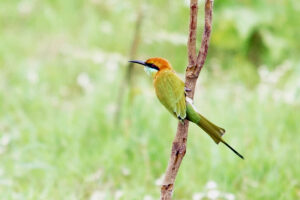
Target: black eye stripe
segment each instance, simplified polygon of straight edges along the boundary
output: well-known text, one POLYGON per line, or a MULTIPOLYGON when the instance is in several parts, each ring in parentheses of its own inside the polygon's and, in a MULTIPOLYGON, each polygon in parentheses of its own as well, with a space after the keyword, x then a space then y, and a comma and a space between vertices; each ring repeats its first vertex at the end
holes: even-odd
POLYGON ((146 67, 147 66, 154 69, 159 70, 159 68, 155 65, 151 63, 146 63, 146 67))

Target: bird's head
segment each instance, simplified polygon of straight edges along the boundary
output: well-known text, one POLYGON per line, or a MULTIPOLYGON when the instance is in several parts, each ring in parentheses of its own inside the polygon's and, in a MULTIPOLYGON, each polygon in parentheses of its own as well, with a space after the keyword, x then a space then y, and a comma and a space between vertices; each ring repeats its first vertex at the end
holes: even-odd
POLYGON ((145 61, 134 60, 128 61, 130 62, 138 64, 143 65, 146 73, 154 78, 157 74, 157 73, 162 71, 165 70, 172 70, 171 64, 165 59, 163 58, 156 57, 154 58, 150 58, 145 61))

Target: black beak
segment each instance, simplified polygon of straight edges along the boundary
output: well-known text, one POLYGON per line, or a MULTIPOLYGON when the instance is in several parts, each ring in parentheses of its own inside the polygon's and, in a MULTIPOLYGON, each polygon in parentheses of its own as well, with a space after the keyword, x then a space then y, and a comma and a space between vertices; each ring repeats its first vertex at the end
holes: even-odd
POLYGON ((132 60, 128 62, 139 64, 150 68, 152 68, 158 70, 160 69, 155 65, 150 63, 147 63, 143 61, 136 60, 132 60))
POLYGON ((129 62, 139 64, 144 66, 148 66, 147 65, 144 61, 134 60, 130 60, 132 61, 127 61, 129 62))

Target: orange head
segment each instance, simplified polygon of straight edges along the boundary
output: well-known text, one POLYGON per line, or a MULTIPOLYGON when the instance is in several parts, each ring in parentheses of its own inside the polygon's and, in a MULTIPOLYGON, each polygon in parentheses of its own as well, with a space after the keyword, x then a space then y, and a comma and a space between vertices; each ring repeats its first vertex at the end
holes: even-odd
POLYGON ((160 72, 164 70, 173 70, 171 65, 166 59, 158 57, 153 57, 155 58, 150 58, 145 61, 140 61, 136 60, 128 61, 130 62, 139 64, 145 66, 145 71, 154 78, 158 72, 160 72))
POLYGON ((172 70, 172 67, 170 63, 166 59, 158 57, 153 57, 155 58, 151 58, 147 59, 145 63, 149 65, 153 65, 157 67, 159 71, 162 70, 163 70, 167 69, 172 70))

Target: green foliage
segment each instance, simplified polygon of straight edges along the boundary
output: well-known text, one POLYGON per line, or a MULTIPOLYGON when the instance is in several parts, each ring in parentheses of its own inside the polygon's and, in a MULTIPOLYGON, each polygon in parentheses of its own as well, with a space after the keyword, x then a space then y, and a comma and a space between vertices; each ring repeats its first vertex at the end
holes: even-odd
MULTIPOLYGON (((150 80, 137 67, 132 91, 124 103, 122 122, 118 128, 113 120, 119 87, 127 61, 128 52, 132 39, 138 1, 65 0, 25 1, 1 0, 0 7, 0 199, 97 199, 117 199, 116 194, 123 194, 120 199, 143 199, 148 195, 158 200, 159 188, 156 184, 166 167, 177 122, 160 104, 156 98, 150 80)), ((187 154, 180 169, 175 189, 175 199, 192 199, 193 194, 204 191, 208 181, 213 180, 218 184, 218 190, 233 194, 238 199, 298 199, 300 187, 299 148, 300 95, 299 86, 300 65, 299 56, 300 45, 297 39, 299 34, 299 0, 256 1, 251 0, 239 1, 215 1, 214 23, 208 60, 200 77, 195 102, 197 108, 210 120, 226 129, 225 139, 246 157, 245 161, 241 161, 224 146, 218 146, 196 126, 190 125, 187 154)), ((183 1, 158 1, 144 2, 144 21, 138 59, 161 55, 169 59, 178 72, 184 72, 187 63, 185 39, 188 27, 189 9, 183 1)), ((199 26, 203 25, 203 1, 200 1, 199 26)))

